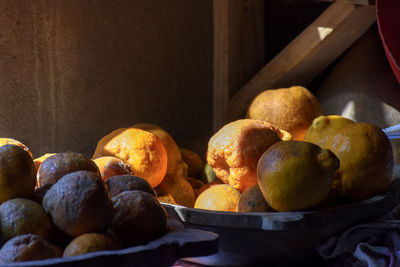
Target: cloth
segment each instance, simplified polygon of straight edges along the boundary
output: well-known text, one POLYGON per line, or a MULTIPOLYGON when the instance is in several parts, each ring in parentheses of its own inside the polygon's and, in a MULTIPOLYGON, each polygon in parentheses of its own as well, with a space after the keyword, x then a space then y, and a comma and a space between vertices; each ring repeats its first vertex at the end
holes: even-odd
POLYGON ((325 259, 331 259, 337 257, 338 259, 336 266, 355 267, 400 267, 400 204, 391 212, 382 217, 379 221, 371 223, 357 225, 349 229, 340 235, 332 237, 317 247, 319 254, 325 259))

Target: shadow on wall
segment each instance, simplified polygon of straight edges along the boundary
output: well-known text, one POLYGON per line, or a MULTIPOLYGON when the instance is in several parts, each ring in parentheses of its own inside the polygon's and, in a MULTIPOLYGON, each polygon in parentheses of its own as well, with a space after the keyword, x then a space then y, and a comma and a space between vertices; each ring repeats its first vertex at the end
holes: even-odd
MULTIPOLYGON (((374 26, 342 56, 317 92, 316 96, 321 103, 323 114, 327 115, 332 114, 338 114, 354 120, 358 122, 365 122, 373 124, 383 128, 391 126, 400 123, 400 86, 394 76, 389 64, 386 59, 376 27, 374 26)), ((400 164, 400 140, 391 141, 395 151, 395 161, 400 164)))
POLYGON ((212 1, 155 1, 124 0, 112 1, 107 0, 89 1, 33 1, 28 4, 11 0, 2 0, 0 4, 0 26, 2 30, 0 37, 0 85, 2 96, 0 100, 0 136, 18 139, 27 145, 36 157, 48 152, 75 151, 91 155, 98 140, 112 130, 142 122, 155 123, 167 129, 175 139, 190 139, 210 135, 212 125, 212 1))

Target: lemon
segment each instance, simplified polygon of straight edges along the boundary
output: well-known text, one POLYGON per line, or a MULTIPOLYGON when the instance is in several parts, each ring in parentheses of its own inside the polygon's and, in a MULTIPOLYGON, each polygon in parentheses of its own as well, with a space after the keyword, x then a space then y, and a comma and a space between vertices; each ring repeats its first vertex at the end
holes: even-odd
POLYGON ((330 150, 323 149, 316 145, 308 142, 300 141, 282 141, 274 144, 263 154, 258 163, 257 171, 258 183, 264 197, 273 209, 279 211, 298 211, 312 209, 323 203, 328 197, 330 192, 335 171, 339 168, 339 160, 330 150))
POLYGON ((325 147, 327 141, 330 136, 339 129, 340 129, 350 124, 354 123, 354 121, 338 115, 330 115, 326 116, 320 116, 314 119, 312 123, 308 129, 305 135, 304 140, 318 145, 322 147, 325 147))

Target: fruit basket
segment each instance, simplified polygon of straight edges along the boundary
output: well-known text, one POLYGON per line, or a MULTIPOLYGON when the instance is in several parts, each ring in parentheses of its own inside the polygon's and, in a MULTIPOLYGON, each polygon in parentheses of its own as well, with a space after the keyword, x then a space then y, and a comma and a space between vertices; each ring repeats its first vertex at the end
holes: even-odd
POLYGON ((90 266, 130 266, 134 263, 134 266, 171 266, 178 259, 182 257, 208 255, 218 252, 218 235, 207 231, 186 228, 180 223, 175 220, 171 219, 168 222, 169 232, 164 236, 145 245, 131 247, 119 250, 111 251, 103 251, 88 253, 88 254, 65 258, 56 258, 44 260, 19 262, 0 265, 3 266, 21 266, 25 267, 44 266, 75 266, 79 267, 90 266))
POLYGON ((294 212, 243 213, 237 212, 225 212, 188 208, 182 206, 164 203, 163 204, 168 213, 172 216, 183 222, 185 226, 200 229, 216 232, 220 235, 220 247, 218 253, 210 256, 185 259, 197 263, 216 266, 221 265, 225 266, 230 265, 251 265, 271 263, 277 263, 281 264, 304 260, 316 253, 315 246, 319 243, 324 241, 331 236, 359 223, 376 219, 393 209, 400 200, 400 192, 388 192, 357 203, 316 211, 294 212))

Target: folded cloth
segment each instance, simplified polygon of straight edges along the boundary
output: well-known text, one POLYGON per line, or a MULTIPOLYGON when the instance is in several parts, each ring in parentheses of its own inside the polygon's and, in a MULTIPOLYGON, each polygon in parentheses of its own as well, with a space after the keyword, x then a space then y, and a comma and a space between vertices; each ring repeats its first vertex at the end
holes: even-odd
POLYGON ((394 267, 400 266, 400 205, 389 213, 382 217, 379 221, 372 223, 361 224, 353 227, 338 236, 333 236, 323 243, 317 246, 318 253, 325 259, 331 259, 339 256, 340 260, 340 266, 365 267, 383 267, 387 266, 394 267))

